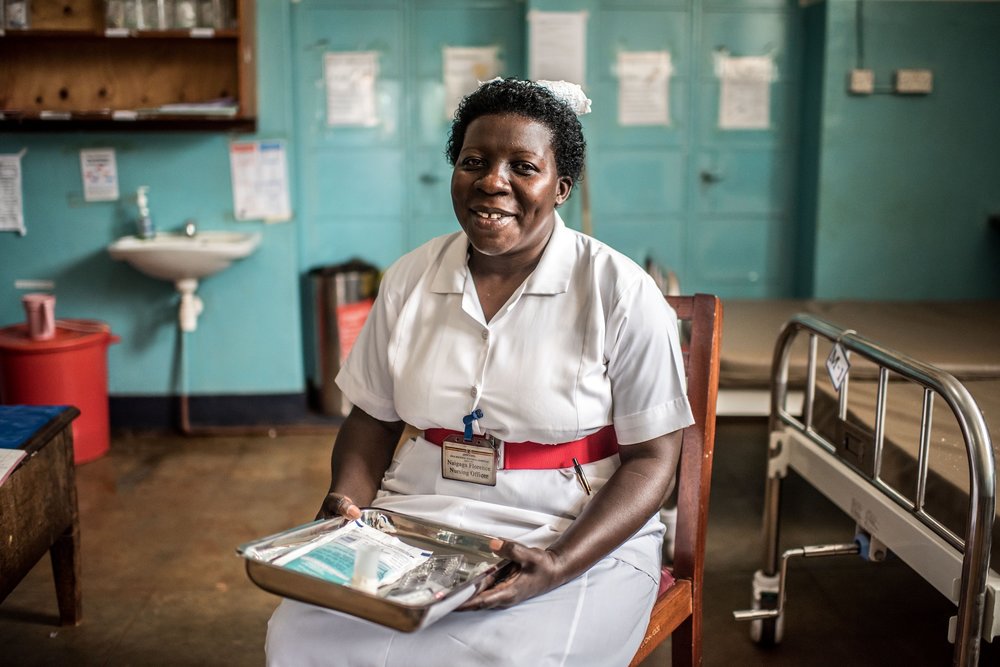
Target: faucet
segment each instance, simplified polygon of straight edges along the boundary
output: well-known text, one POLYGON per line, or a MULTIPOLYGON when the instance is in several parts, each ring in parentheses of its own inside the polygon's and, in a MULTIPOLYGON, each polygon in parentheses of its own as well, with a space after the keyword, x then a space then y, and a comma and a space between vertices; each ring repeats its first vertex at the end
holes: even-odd
POLYGON ((136 201, 139 211, 139 217, 137 221, 137 236, 142 239, 151 239, 156 237, 156 229, 151 217, 148 202, 148 186, 143 185, 137 188, 136 201))
POLYGON ((196 224, 194 219, 187 219, 185 223, 183 230, 186 237, 191 238, 195 237, 197 231, 196 224))

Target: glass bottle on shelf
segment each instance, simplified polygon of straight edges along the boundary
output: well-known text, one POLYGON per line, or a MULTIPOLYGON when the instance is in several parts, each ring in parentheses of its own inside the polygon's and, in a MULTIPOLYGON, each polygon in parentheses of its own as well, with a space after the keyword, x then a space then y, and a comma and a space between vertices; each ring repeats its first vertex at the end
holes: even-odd
POLYGON ((125 0, 106 0, 105 11, 105 27, 109 29, 117 29, 126 28, 126 4, 125 0))
POLYGON ((141 0, 122 0, 123 12, 122 10, 123 18, 122 25, 118 27, 129 29, 139 29, 143 26, 142 15, 142 7, 141 0))
POLYGON ((149 0, 153 6, 154 20, 154 27, 158 30, 168 30, 173 26, 174 18, 174 11, 173 0, 149 0))
POLYGON ((156 18, 156 4, 155 0, 139 0, 140 9, 137 28, 141 30, 154 30, 158 28, 156 18))
POLYGON ((224 4, 222 0, 198 0, 198 25, 205 28, 220 29, 226 27, 224 13, 224 4))
POLYGON ((196 27, 198 23, 198 14, 196 0, 175 0, 174 27, 181 29, 188 29, 196 27))
POLYGON ((6 0, 5 15, 5 20, 0 26, 10 29, 26 29, 30 28, 30 5, 29 0, 6 0))

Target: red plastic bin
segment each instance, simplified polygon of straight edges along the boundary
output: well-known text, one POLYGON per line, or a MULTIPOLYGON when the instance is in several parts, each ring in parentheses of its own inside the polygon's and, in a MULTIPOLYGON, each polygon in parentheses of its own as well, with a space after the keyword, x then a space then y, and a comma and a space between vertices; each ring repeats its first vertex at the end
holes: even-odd
POLYGON ((105 323, 92 320, 71 320, 61 319, 56 322, 55 336, 47 340, 33 340, 29 337, 26 324, 17 324, 0 329, 0 403, 11 405, 74 405, 82 414, 72 423, 75 462, 79 464, 94 460, 106 454, 110 445, 107 379, 107 347, 119 340, 105 323))

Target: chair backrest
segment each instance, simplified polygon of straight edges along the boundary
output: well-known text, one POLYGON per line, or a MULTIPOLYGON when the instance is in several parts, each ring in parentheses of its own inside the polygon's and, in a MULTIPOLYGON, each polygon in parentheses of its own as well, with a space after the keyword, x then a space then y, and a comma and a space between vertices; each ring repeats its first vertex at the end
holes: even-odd
POLYGON ((667 637, 672 636, 672 666, 701 664, 701 642, 703 579, 711 476, 713 459, 722 321, 722 307, 718 297, 698 293, 693 296, 667 296, 667 300, 677 313, 682 329, 682 349, 687 379, 687 393, 695 423, 684 431, 677 483, 677 516, 673 564, 661 585, 661 592, 653 608, 645 637, 631 664, 636 666, 667 637))
POLYGON ((675 579, 692 579, 697 583, 695 595, 700 595, 706 539, 710 486, 713 458, 719 373, 722 315, 722 307, 718 298, 712 295, 698 294, 693 296, 667 297, 687 332, 687 339, 683 341, 688 396, 695 423, 684 431, 677 490, 678 514, 672 573, 675 579))

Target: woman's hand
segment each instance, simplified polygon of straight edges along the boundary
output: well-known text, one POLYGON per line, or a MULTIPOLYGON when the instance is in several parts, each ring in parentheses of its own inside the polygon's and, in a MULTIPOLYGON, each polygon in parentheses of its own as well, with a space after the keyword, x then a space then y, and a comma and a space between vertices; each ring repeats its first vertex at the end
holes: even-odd
POLYGON ((334 492, 330 492, 326 496, 316 517, 317 520, 326 519, 337 517, 344 517, 350 520, 361 518, 361 510, 348 496, 334 492))
POLYGON ((490 542, 490 548, 498 555, 512 561, 512 569, 500 578, 486 581, 486 587, 457 609, 461 610, 473 610, 510 607, 530 598, 543 594, 564 583, 559 555, 551 551, 528 547, 512 541, 502 541, 497 539, 490 542))
POLYGON ((586 505, 581 513, 547 549, 529 548, 515 542, 495 540, 490 546, 494 552, 511 560, 514 564, 510 575, 500 580, 486 582, 487 586, 459 608, 476 609, 508 607, 551 590, 583 573, 636 532, 660 507, 670 491, 679 458, 682 431, 677 431, 648 441, 620 447, 619 454, 622 464, 586 505))

